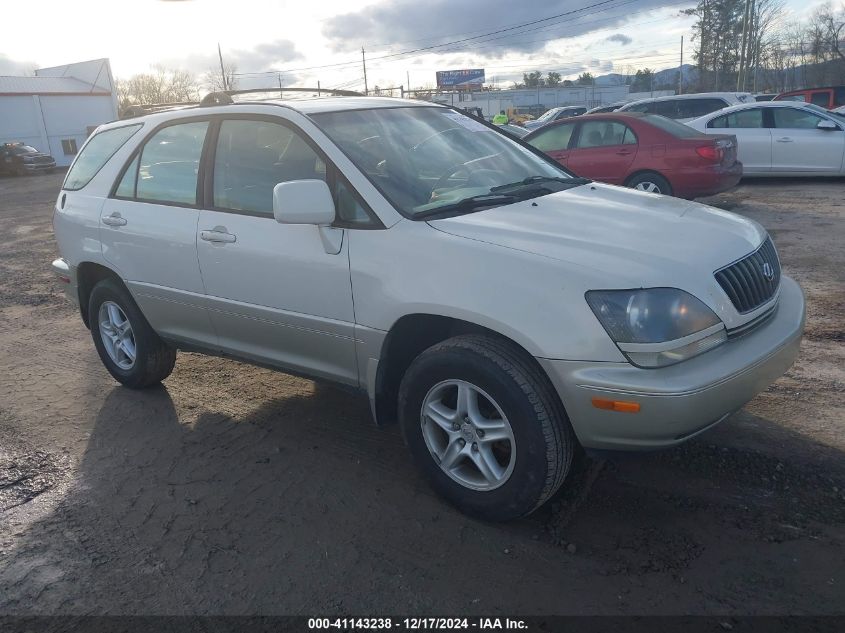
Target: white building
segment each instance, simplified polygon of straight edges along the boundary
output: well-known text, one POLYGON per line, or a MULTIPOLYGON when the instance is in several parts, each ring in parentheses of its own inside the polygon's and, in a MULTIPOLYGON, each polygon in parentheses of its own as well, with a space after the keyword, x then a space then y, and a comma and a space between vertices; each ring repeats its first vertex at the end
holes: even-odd
POLYGON ((92 130, 98 125, 118 118, 118 100, 109 62, 106 58, 51 68, 38 69, 35 77, 0 76, 0 143, 20 141, 53 155, 58 166, 67 166, 92 130))

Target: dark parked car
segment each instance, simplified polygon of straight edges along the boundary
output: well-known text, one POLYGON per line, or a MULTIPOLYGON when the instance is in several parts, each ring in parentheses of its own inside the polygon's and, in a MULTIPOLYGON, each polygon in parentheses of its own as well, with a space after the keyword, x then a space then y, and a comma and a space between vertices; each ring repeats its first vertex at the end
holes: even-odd
POLYGON ((528 134, 523 140, 536 147, 579 176, 645 191, 689 198, 711 195, 735 187, 742 175, 742 165, 737 159, 737 139, 731 135, 705 135, 685 125, 658 115, 618 112, 610 114, 584 115, 575 119, 553 123, 528 134))
POLYGON ((37 172, 51 172, 56 166, 55 159, 49 154, 41 152, 31 146, 21 143, 6 143, 0 146, 0 172, 18 175, 24 175, 37 172))

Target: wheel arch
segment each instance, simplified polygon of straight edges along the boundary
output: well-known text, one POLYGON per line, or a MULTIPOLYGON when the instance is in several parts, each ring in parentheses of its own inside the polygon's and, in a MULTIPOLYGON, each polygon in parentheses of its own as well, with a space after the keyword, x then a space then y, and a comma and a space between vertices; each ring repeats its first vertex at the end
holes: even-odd
POLYGON ((415 358, 429 347, 453 337, 468 334, 477 334, 507 342, 548 381, 552 392, 563 407, 560 397, 543 368, 525 346, 507 335, 477 323, 454 317, 424 313, 412 313, 400 317, 391 327, 382 343, 373 388, 370 394, 371 406, 376 423, 382 426, 396 423, 399 386, 404 375, 415 358))
POLYGON ((90 316, 88 313, 88 305, 91 293, 94 287, 101 281, 108 279, 113 279, 123 286, 126 287, 122 279, 114 270, 96 262, 84 261, 77 265, 76 271, 77 287, 81 317, 85 325, 90 329, 90 316))
POLYGON ((658 176, 667 182, 672 189, 675 190, 669 178, 658 170, 656 169, 638 169, 627 176, 624 181, 625 187, 630 187, 630 183, 636 178, 640 176, 652 174, 658 176))

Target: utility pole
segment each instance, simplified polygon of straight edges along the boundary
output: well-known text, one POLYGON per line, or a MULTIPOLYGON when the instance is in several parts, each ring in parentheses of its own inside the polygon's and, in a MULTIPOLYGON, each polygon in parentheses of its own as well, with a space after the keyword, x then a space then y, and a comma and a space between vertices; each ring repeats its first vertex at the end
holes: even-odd
POLYGON ((681 38, 680 59, 679 69, 678 90, 679 95, 683 94, 683 60, 684 38, 683 34, 681 38))
POLYGON ((222 56, 221 47, 218 41, 218 53, 220 64, 223 89, 224 91, 228 91, 228 84, 224 66, 222 56))
POLYGON ((281 73, 278 73, 278 81, 280 92, 280 99, 282 99, 283 98, 282 85, 281 73))
POLYGON ((409 73, 409 71, 406 71, 406 77, 408 94, 410 95, 411 87, 409 73))
POLYGON ((318 91, 318 97, 321 97, 321 85, 319 80, 317 81, 318 91))
POLYGON ((743 23, 743 29, 741 43, 741 53, 736 85, 736 90, 740 92, 743 81, 743 77, 746 60, 746 50, 747 40, 749 33, 748 25, 750 10, 750 0, 745 0, 745 7, 743 23))
POLYGON ((366 69, 365 48, 362 45, 362 54, 363 72, 365 88, 365 95, 368 95, 367 74, 366 69))

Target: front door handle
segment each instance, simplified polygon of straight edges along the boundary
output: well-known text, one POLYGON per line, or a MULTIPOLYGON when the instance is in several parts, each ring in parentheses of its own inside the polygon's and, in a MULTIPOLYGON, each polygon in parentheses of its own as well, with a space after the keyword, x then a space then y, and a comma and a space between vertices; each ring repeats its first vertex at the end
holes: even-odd
POLYGON ((784 143, 788 143, 793 142, 793 139, 789 137, 784 137, 777 139, 777 142, 784 143))
POLYGON ((226 232, 225 229, 221 230, 222 226, 211 230, 202 230, 200 233, 200 238, 206 241, 216 243, 234 243, 237 239, 236 235, 226 232))
POLYGON ((127 224, 127 220, 121 217, 119 213, 115 212, 110 215, 102 218, 103 223, 109 226, 123 226, 127 224))

